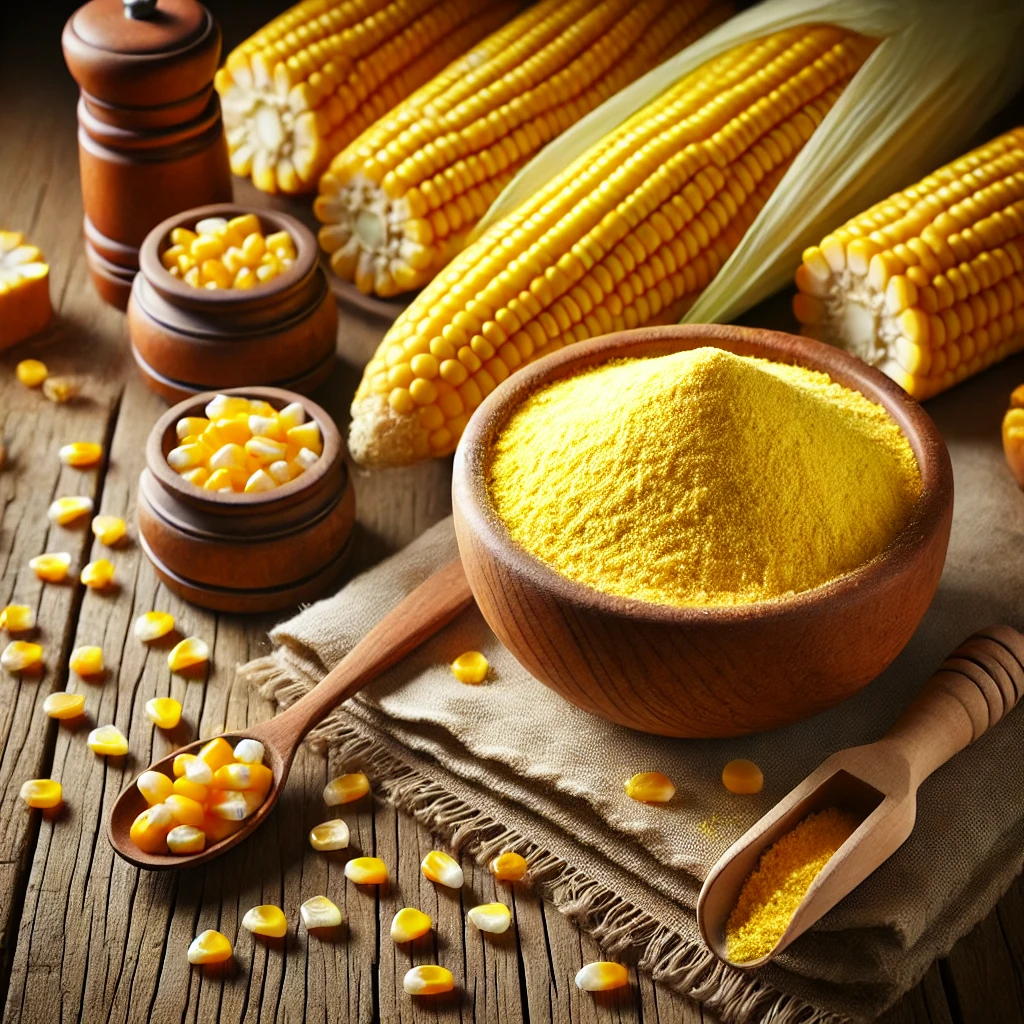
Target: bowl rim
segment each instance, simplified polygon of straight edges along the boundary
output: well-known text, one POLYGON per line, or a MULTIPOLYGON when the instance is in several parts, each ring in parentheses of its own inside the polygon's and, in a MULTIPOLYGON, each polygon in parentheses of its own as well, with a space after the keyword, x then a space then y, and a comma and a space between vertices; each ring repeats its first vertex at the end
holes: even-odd
POLYGON ((636 622, 701 627, 747 621, 778 622, 800 618, 821 604, 865 598, 883 581, 901 575, 914 565, 947 515, 953 500, 953 474, 948 449, 927 412, 889 377, 841 349, 814 340, 767 329, 715 324, 682 324, 627 330, 572 344, 512 374, 488 396, 472 416, 456 450, 453 472, 453 503, 468 529, 492 556, 541 589, 553 593, 559 601, 601 615, 612 615, 636 622), (828 373, 831 378, 885 408, 910 442, 921 473, 922 488, 905 525, 876 556, 855 569, 810 589, 768 600, 727 605, 667 605, 607 593, 564 576, 514 541, 489 499, 486 478, 488 444, 520 404, 541 386, 618 358, 652 357, 708 346, 828 373))
POLYGON ((152 428, 146 442, 146 466, 163 488, 190 505, 217 506, 227 509, 258 508, 287 500, 319 484, 333 464, 343 456, 341 436, 336 424, 323 408, 307 397, 285 389, 268 386, 249 386, 201 392, 174 405, 159 418, 152 428), (316 420, 320 428, 323 450, 315 466, 271 491, 247 492, 206 491, 185 481, 167 464, 164 437, 173 431, 178 420, 189 415, 204 414, 205 405, 217 395, 232 395, 265 400, 281 408, 293 402, 302 404, 308 416, 316 420))

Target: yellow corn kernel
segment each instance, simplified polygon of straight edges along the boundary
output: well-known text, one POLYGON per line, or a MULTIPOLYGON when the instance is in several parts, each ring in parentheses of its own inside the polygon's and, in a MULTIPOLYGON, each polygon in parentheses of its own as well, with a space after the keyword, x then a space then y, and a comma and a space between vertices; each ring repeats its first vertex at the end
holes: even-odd
POLYGON ((252 234, 261 232, 262 228, 259 218, 255 213, 247 213, 235 217, 228 220, 228 227, 233 230, 244 239, 252 234))
POLYGON ((180 474, 183 479, 197 487, 203 487, 209 478, 209 472, 205 466, 199 466, 185 471, 180 474))
MULTIPOLYGON (((220 445, 231 444, 244 445, 252 436, 252 432, 249 428, 248 423, 249 418, 243 414, 230 417, 225 417, 217 420, 213 427, 219 440, 220 445)), ((215 444, 215 448, 220 446, 215 444)))
POLYGON ((101 674, 104 669, 102 648, 95 646, 82 646, 73 650, 69 660, 70 668, 80 676, 95 676, 101 674))
POLYGON ((162 802, 148 807, 137 816, 130 829, 130 839, 143 852, 154 854, 167 852, 166 837, 175 824, 174 819, 169 809, 162 802))
POLYGON ((62 802, 62 787, 60 783, 50 779, 32 779, 22 784, 19 795, 28 806, 33 808, 48 809, 58 807, 62 802))
POLYGON ((79 384, 75 380, 65 377, 48 377, 42 384, 43 394, 48 400, 57 404, 63 404, 69 402, 78 395, 81 389, 79 384))
POLYGON ((200 853, 205 849, 206 841, 206 836, 201 827, 184 824, 178 824, 167 833, 166 840, 167 847, 172 854, 181 855, 200 853))
POLYGON ((211 216, 199 220, 195 225, 195 231, 197 236, 206 236, 214 238, 221 238, 229 228, 229 223, 227 219, 219 216, 211 216))
POLYGON ((297 472, 303 472, 310 469, 315 465, 319 458, 317 454, 309 449, 305 448, 301 448, 296 454, 294 460, 289 465, 294 466, 297 472))
POLYGON ((204 931, 193 940, 188 949, 188 960, 190 964, 197 965, 213 964, 223 962, 232 957, 232 945, 226 936, 219 932, 209 929, 204 931))
POLYGON ((378 857, 358 857, 346 863, 344 871, 346 877, 351 881, 357 884, 380 885, 387 883, 388 879, 388 873, 385 863, 378 857))
POLYGON ((625 792, 631 798, 640 802, 651 803, 668 803, 674 796, 676 791, 673 783, 662 772, 644 772, 635 775, 625 783, 625 792))
POLYGON ((244 488, 244 493, 262 493, 276 490, 277 484, 273 477, 268 474, 265 470, 261 469, 253 473, 246 482, 244 488))
POLYGON ((211 785, 216 789, 241 790, 251 790, 265 795, 272 785, 273 775, 269 767, 261 764, 253 764, 227 763, 215 769, 211 785))
POLYGON ((467 917, 480 931, 496 934, 501 934, 508 930, 512 921, 510 910, 505 904, 498 902, 478 906, 470 909, 467 913, 467 917))
POLYGON ((233 749, 230 743, 222 736, 218 736, 206 743, 200 750, 197 756, 209 766, 211 771, 215 772, 222 767, 231 763, 234 759, 233 749))
POLYGON ((498 880, 516 882, 523 880, 528 872, 528 864, 523 856, 513 851, 505 851, 491 861, 489 867, 492 874, 498 880))
POLYGON ((203 805, 207 802, 209 795, 209 786, 193 781, 183 774, 179 777, 174 779, 172 786, 173 793, 185 796, 203 805))
POLYGON ((282 230, 270 234, 266 236, 265 242, 267 250, 278 255, 289 255, 294 259, 295 251, 295 247, 294 242, 290 234, 286 230, 282 230))
POLYGON ((211 474, 203 485, 203 489, 211 491, 234 490, 233 482, 234 478, 232 472, 228 469, 222 468, 216 470, 211 474))
POLYGON ((233 282, 233 276, 219 259, 210 258, 202 261, 200 268, 201 272, 201 281, 207 288, 211 285, 219 289, 229 289, 233 282))
POLYGON ((468 684, 478 684, 484 682, 489 669, 488 661, 482 653, 475 651, 468 651, 458 656, 451 664, 451 669, 456 678, 461 682, 468 684))
POLYGON ((73 442, 61 447, 58 453, 60 461, 67 466, 79 468, 86 468, 96 465, 102 457, 103 449, 99 444, 92 442, 73 442))
POLYGON ((745 759, 735 759, 726 764, 722 772, 722 782, 726 789, 735 794, 756 794, 762 790, 764 781, 762 771, 756 763, 745 759))
POLYGON ((398 911, 391 922, 390 933, 393 942, 400 943, 413 941, 429 933, 432 928, 432 920, 428 915, 415 908, 407 907, 398 911))
POLYGON ((37 644, 25 641, 11 641, 0 655, 0 666, 13 673, 34 670, 41 666, 43 648, 37 644))
POLYGON ((187 471, 205 467, 205 463, 211 455, 211 449, 204 443, 200 441, 189 444, 183 444, 172 449, 167 455, 168 465, 178 473, 183 474, 187 471))
POLYGON ((313 828, 309 834, 309 840, 313 849, 319 852, 333 851, 347 848, 349 844, 350 834, 347 824, 339 819, 335 819, 323 823, 313 828))
POLYGON ((168 634, 174 629, 175 623, 174 617, 170 614, 165 612, 151 611, 143 614, 136 619, 133 630, 136 638, 143 642, 148 642, 162 637, 168 634))
POLYGON ((220 238, 200 236, 191 243, 189 254, 202 270, 203 265, 214 260, 225 252, 227 247, 220 238))
POLYGON ((29 566, 39 579, 50 582, 61 582, 66 579, 71 562, 71 554, 64 552, 48 553, 33 557, 29 562, 29 566))
POLYGON ((262 764, 265 753, 264 745, 260 741, 249 738, 243 738, 236 745, 233 752, 234 757, 237 762, 248 765, 257 765, 262 764))
POLYGON ((175 245, 187 246, 191 244, 197 236, 195 232, 183 227, 177 227, 171 230, 170 236, 171 242, 175 245))
POLYGON ((209 660, 210 653, 208 646, 203 640, 193 637, 189 637, 180 641, 170 652, 168 656, 168 664, 171 672, 177 673, 189 668, 203 663, 209 660))
POLYGON ((147 770, 140 775, 136 782, 136 787, 150 806, 162 803, 173 793, 173 785, 172 780, 161 772, 153 770, 147 770))
POLYGON ((454 977, 448 969, 434 965, 422 965, 410 969, 403 978, 403 988, 406 993, 412 995, 433 995, 446 993, 454 990, 454 977))
POLYGON ((233 285, 235 289, 247 290, 252 288, 259 283, 259 279, 256 274, 251 268, 243 267, 236 274, 233 285))
POLYGON ((284 460, 280 460, 272 463, 267 466, 266 472, 277 485, 282 485, 289 482, 302 472, 302 467, 294 466, 290 463, 284 460))
POLYGON ((92 531, 98 542, 105 546, 112 547, 125 537, 127 530, 125 521, 119 517, 107 515, 101 515, 94 518, 91 525, 92 531))
POLYGON ((318 456, 322 454, 323 446, 319 425, 314 419, 288 429, 286 435, 289 442, 299 448, 306 448, 318 456))
POLYGON ((339 927, 342 922, 342 915, 340 909, 329 899, 325 896, 319 895, 311 898, 303 903, 300 907, 300 917, 307 930, 339 927))
POLYGON ((16 366, 15 373, 20 383, 29 388, 39 387, 48 377, 49 371, 45 364, 35 359, 28 359, 20 361, 16 366))
POLYGON ((128 752, 128 741, 120 731, 113 725, 105 725, 92 730, 87 739, 87 746, 94 752, 102 756, 122 756, 128 752))
POLYGON ((278 412, 277 417, 280 428, 285 432, 289 429, 305 422, 306 415, 304 406, 299 402, 294 402, 287 405, 278 412))
POLYGON ((66 525, 83 516, 93 513, 94 504, 91 498, 84 496, 74 496, 72 497, 62 497, 55 500, 48 509, 48 517, 51 522, 60 525, 66 525))
POLYGON ((173 729, 179 724, 182 714, 182 705, 178 700, 166 697, 156 697, 148 700, 145 705, 145 715, 160 729, 173 729))
POLYGON ((252 411, 250 400, 242 396, 218 394, 207 405, 204 411, 207 418, 212 421, 239 416, 249 416, 252 411))
POLYGON ((204 806, 197 801, 183 795, 172 793, 164 802, 177 823, 198 828, 202 826, 205 815, 204 806))
POLYGON ((269 417, 253 414, 248 417, 248 427, 251 437, 261 437, 280 442, 285 440, 285 428, 280 424, 278 416, 269 417))
POLYGON ((575 978, 575 984, 581 991, 605 991, 619 988, 628 984, 628 972, 626 967, 621 964, 613 962, 592 962, 584 966, 577 974, 575 978))
POLYGON ((239 821, 244 820, 253 814, 263 803, 265 795, 254 790, 242 791, 218 790, 211 790, 211 794, 207 805, 209 814, 214 817, 230 820, 239 821))
POLYGON ((209 765, 197 757, 194 757, 184 763, 184 775, 186 779, 204 786, 209 786, 212 782, 213 772, 209 765))
POLYGON ((329 782, 323 792, 323 801, 328 807, 352 802, 365 796, 370 790, 370 784, 367 776, 360 772, 339 776, 329 782))
POLYGON ((29 606, 11 604, 0 610, 0 629, 6 629, 9 633, 26 632, 34 628, 36 623, 34 610, 29 606))
POLYGON ((280 938, 286 935, 288 927, 287 919, 282 909, 274 905, 261 905, 250 908, 244 915, 241 923, 243 928, 254 934, 275 938, 280 938))
POLYGON ((87 564, 82 570, 80 577, 82 583, 91 589, 99 590, 108 587, 112 583, 114 575, 114 566, 106 559, 99 559, 87 564))
POLYGON ((268 283, 278 276, 279 270, 276 263, 262 263, 257 267, 255 272, 258 283, 268 283))
POLYGON ((228 820, 207 814, 204 821, 203 830, 209 844, 217 843, 241 830, 244 826, 244 821, 238 820, 228 820))
POLYGON ((245 445, 245 452, 258 461, 262 466, 285 459, 287 452, 286 443, 266 437, 252 437, 245 445))
POLYGON ((184 777, 188 765, 198 760, 195 754, 188 753, 179 753, 174 758, 172 764, 172 770, 175 778, 179 778, 184 777))
POLYGON ((445 852, 435 850, 429 852, 422 861, 421 866, 422 873, 427 879, 450 888, 461 888, 464 883, 464 874, 462 868, 455 859, 445 852))
POLYGON ((209 425, 209 420, 203 417, 185 417, 178 420, 176 424, 176 436, 180 440, 190 436, 198 436, 202 434, 209 425))
POLYGON ((60 720, 66 720, 78 718, 84 713, 85 703, 85 695, 62 692, 50 693, 43 702, 43 711, 48 717, 60 720))

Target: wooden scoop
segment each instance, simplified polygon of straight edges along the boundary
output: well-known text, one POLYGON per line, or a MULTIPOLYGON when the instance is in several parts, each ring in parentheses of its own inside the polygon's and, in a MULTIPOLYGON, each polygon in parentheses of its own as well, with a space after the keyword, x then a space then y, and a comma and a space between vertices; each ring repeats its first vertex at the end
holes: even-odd
POLYGON ((712 868, 702 888, 697 905, 697 920, 703 939, 719 959, 743 969, 757 968, 775 957, 882 864, 910 835, 915 821, 917 788, 930 774, 1000 720, 1024 694, 1024 635, 1007 626, 992 626, 973 635, 952 654, 883 738, 867 745, 847 749, 834 754, 735 842, 712 868), (809 815, 831 806, 854 813, 862 822, 816 877, 773 950, 757 960, 735 963, 726 953, 726 923, 747 878, 756 867, 762 853, 809 815))
MULTIPOLYGON (((233 745, 243 738, 256 739, 265 745, 265 763, 273 772, 273 783, 265 801, 237 832, 195 855, 146 854, 130 839, 131 824, 147 805, 134 782, 117 797, 109 821, 108 835, 115 852, 135 866, 152 870, 193 867, 213 859, 247 838, 263 823, 281 795, 298 746, 305 734, 328 713, 445 626, 472 601, 472 593, 459 559, 432 575, 383 618, 317 686, 284 713, 250 729, 223 734, 233 745)), ((210 738, 180 748, 149 767, 173 778, 172 761, 181 752, 196 753, 210 738)))

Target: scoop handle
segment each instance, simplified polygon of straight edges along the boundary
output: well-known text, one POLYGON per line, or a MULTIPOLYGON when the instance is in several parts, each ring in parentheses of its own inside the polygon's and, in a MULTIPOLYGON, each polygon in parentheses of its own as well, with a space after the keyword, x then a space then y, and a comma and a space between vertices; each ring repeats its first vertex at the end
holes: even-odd
POLYGON ((991 626, 977 632, 959 646, 932 677, 881 741, 897 744, 910 766, 915 783, 919 784, 936 769, 1002 719, 1024 695, 1024 635, 1009 626, 991 626))

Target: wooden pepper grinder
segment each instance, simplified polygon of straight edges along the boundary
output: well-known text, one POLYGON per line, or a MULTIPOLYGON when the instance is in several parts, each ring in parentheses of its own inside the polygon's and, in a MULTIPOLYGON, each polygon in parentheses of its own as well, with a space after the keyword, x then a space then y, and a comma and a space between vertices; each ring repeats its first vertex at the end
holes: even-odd
POLYGON ((138 263, 138 250, 149 230, 169 216, 192 207, 232 201, 232 184, 219 102, 211 84, 221 53, 221 31, 210 12, 195 0, 91 0, 71 15, 61 37, 66 63, 82 92, 78 107, 80 165, 86 254, 94 284, 102 298, 121 309, 126 308, 138 263))

